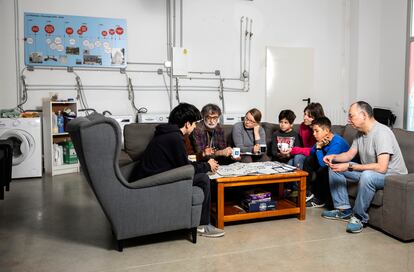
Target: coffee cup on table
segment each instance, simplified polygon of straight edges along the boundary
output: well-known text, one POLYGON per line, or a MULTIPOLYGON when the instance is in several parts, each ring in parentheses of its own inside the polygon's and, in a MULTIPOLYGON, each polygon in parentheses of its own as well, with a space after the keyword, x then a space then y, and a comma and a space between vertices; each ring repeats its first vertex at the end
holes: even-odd
POLYGON ((232 150, 232 157, 235 158, 239 158, 240 156, 240 148, 236 147, 235 146, 232 150))

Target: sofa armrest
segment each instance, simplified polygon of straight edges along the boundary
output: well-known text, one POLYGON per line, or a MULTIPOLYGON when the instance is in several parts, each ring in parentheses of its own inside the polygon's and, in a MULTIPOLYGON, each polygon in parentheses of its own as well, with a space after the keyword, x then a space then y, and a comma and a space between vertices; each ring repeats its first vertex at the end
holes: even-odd
POLYGON ((138 180, 128 184, 128 188, 137 189, 155 186, 172 183, 177 181, 188 180, 192 180, 194 176, 194 168, 191 164, 177 168, 173 169, 151 176, 138 180))
POLYGON ((414 207, 414 172, 406 175, 394 175, 386 176, 385 180, 383 200, 383 229, 389 233, 404 241, 414 239, 414 209, 411 207, 414 207))
POLYGON ((139 163, 139 161, 135 161, 133 162, 119 167, 121 173, 126 181, 130 182, 133 177, 134 171, 139 163))

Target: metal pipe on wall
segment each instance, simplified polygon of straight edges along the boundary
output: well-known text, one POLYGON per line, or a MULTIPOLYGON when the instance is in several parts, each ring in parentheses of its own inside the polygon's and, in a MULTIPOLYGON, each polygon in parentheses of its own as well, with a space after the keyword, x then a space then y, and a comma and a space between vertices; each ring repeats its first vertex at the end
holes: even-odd
POLYGON ((169 0, 172 1, 173 5, 173 17, 172 21, 173 27, 173 45, 175 48, 176 44, 176 0, 169 0))
POLYGON ((242 66, 243 60, 242 61, 243 44, 243 26, 244 16, 242 16, 240 22, 240 71, 239 75, 241 79, 242 78, 243 70, 242 66))
POLYGON ((250 79, 250 72, 251 56, 251 48, 252 34, 253 36, 252 29, 252 25, 253 21, 254 20, 250 19, 250 24, 249 39, 249 43, 248 60, 248 67, 247 65, 248 76, 250 79))
POLYGON ((183 1, 185 0, 180 0, 180 47, 183 47, 183 1))
MULTIPOLYGON (((173 93, 172 95, 173 89, 173 72, 174 68, 173 61, 173 51, 172 38, 173 32, 175 36, 175 28, 173 28, 173 24, 172 20, 173 20, 171 13, 172 12, 171 5, 172 3, 173 5, 173 1, 169 0, 166 0, 169 5, 169 16, 170 24, 169 22, 170 30, 169 28, 170 34, 169 48, 170 54, 170 59, 171 63, 170 72, 169 77, 170 75, 170 86, 169 90, 170 94, 169 96, 170 102, 170 111, 172 110, 173 106, 173 93)), ((174 3, 175 5, 175 0, 174 3)))
POLYGON ((250 18, 246 17, 245 29, 244 38, 244 64, 243 75, 246 70, 246 63, 247 47, 247 41, 249 21, 249 19, 250 18))
POLYGON ((164 63, 162 62, 132 62, 128 61, 127 64, 130 65, 149 65, 160 66, 164 66, 164 63))
POLYGON ((20 34, 19 30, 20 26, 19 11, 19 4, 18 0, 14 0, 14 16, 15 20, 14 39, 16 44, 15 45, 15 62, 16 77, 17 99, 17 104, 21 104, 22 102, 22 94, 23 96, 22 87, 22 83, 20 79, 20 67, 21 63, 20 56, 20 42, 19 38, 20 34))

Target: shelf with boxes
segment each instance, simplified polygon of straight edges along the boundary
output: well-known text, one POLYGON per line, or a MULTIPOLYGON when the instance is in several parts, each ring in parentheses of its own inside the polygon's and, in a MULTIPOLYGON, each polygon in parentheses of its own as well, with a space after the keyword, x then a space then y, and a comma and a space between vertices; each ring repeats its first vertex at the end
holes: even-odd
POLYGON ((66 132, 66 124, 77 116, 77 101, 52 101, 48 98, 43 99, 43 100, 43 126, 44 148, 44 158, 45 172, 51 176, 62 174, 77 172, 79 172, 80 168, 74 148, 68 132, 66 132))

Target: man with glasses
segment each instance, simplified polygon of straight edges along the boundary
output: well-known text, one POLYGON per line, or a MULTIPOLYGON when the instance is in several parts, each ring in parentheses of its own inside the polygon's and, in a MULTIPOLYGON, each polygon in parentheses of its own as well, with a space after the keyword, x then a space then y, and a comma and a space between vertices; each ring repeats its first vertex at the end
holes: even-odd
POLYGON ((385 175, 407 174, 407 169, 400 148, 393 132, 386 126, 374 120, 372 107, 367 103, 363 101, 359 101, 350 105, 348 118, 350 123, 358 132, 349 151, 340 154, 324 156, 323 161, 330 167, 329 172, 329 183, 334 206, 334 210, 322 212, 322 217, 332 219, 348 221, 346 231, 352 233, 359 233, 367 223, 369 218, 367 211, 374 197, 376 190, 384 188, 385 175), (350 205, 347 188, 347 180, 354 182, 358 182, 358 190, 353 211, 350 205), (361 163, 356 163, 350 162, 358 153, 361 163))
POLYGON ((210 158, 212 157, 219 161, 220 164, 227 163, 231 162, 230 158, 232 154, 232 148, 227 146, 224 130, 220 125, 221 109, 217 105, 213 104, 206 104, 202 109, 201 114, 203 119, 197 123, 196 127, 193 132, 193 136, 196 144, 197 153, 202 154, 202 158, 210 158))

